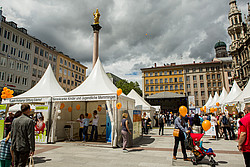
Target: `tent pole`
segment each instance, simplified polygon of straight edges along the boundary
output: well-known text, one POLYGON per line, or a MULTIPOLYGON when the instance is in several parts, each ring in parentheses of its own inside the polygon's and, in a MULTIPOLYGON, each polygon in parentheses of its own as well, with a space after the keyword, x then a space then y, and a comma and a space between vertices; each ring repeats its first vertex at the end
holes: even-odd
POLYGON ((84 103, 86 103, 85 108, 85 115, 87 112, 87 101, 84 103))
MULTIPOLYGON (((52 97, 51 100, 49 103, 49 107, 48 120, 47 135, 50 134, 52 122, 52 115, 51 115, 54 108, 54 103, 52 101, 52 97)), ((47 138, 47 144, 49 141, 49 135, 47 138)))

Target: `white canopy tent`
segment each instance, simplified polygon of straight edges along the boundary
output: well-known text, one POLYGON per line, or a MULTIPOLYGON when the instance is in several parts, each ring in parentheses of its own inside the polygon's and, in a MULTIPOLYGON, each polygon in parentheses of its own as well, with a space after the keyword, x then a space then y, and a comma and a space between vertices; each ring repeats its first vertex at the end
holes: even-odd
MULTIPOLYGON (((21 110, 21 104, 16 104, 10 107, 9 108, 8 112, 10 112, 14 113, 18 111, 19 110, 21 110)), ((35 110, 35 105, 30 105, 31 109, 34 110, 35 110)))
MULTIPOLYGON (((98 104, 106 105, 106 111, 104 111, 105 117, 106 120, 106 114, 107 112, 110 119, 111 125, 111 145, 116 146, 118 142, 118 137, 120 133, 120 127, 117 123, 121 121, 122 112, 128 112, 129 116, 133 118, 133 113, 135 102, 134 100, 130 98, 123 94, 117 97, 117 88, 111 81, 106 74, 99 58, 98 59, 92 71, 85 81, 75 89, 71 91, 66 94, 54 97, 53 96, 53 101, 59 104, 65 101, 65 106, 69 106, 74 108, 75 102, 79 103, 79 104, 85 111, 89 113, 96 109, 98 104), (121 109, 117 110, 116 105, 119 101, 122 105, 121 109)), ((54 117, 54 121, 56 124, 57 118, 58 113, 57 111, 54 117)), ((71 112, 71 116, 62 116, 66 118, 64 119, 71 117, 71 119, 74 119, 71 112)), ((56 129, 60 127, 53 126, 54 133, 56 129)), ((58 111, 60 105, 56 105, 56 110, 58 111)), ((62 113, 67 114, 67 111, 62 110, 62 113)), ((54 141, 55 136, 56 135, 52 136, 54 141)))
POLYGON ((214 107, 216 104, 219 97, 218 93, 216 92, 214 96, 212 101, 211 102, 208 107, 211 108, 209 107, 214 107))
POLYGON ((246 86, 240 95, 237 96, 234 100, 235 103, 240 102, 238 103, 242 103, 245 101, 243 100, 250 97, 249 91, 250 93, 250 80, 249 80, 246 86))
POLYGON ((221 104, 225 99, 228 95, 228 94, 225 88, 224 89, 224 86, 221 94, 217 101, 220 105, 221 105, 221 104))
POLYGON ((207 102, 204 106, 208 107, 211 103, 213 100, 211 93, 207 102))
POLYGON ((228 104, 233 103, 233 101, 237 98, 235 97, 239 96, 242 92, 238 85, 236 81, 234 80, 233 86, 232 86, 231 90, 228 95, 221 103, 222 104, 228 104))

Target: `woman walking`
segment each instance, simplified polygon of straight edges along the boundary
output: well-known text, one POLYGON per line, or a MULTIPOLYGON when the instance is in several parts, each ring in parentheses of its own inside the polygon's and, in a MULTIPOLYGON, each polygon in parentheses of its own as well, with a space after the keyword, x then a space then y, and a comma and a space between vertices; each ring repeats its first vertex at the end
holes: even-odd
POLYGON ((174 123, 175 127, 175 129, 178 129, 179 131, 179 136, 177 137, 175 137, 175 142, 173 155, 173 159, 176 160, 177 151, 179 143, 180 142, 181 142, 181 146, 183 155, 184 161, 191 161, 187 156, 184 142, 186 134, 186 133, 190 133, 187 130, 186 121, 185 123, 184 117, 180 116, 182 115, 180 113, 179 117, 176 118, 174 123))
POLYGON ((123 113, 122 116, 123 120, 122 118, 121 126, 122 128, 121 132, 123 139, 123 152, 128 152, 128 149, 127 151, 126 147, 128 141, 128 137, 129 137, 128 133, 131 134, 131 133, 128 127, 128 121, 127 119, 128 115, 127 113, 123 113))
POLYGON ((81 142, 83 139, 83 135, 84 121, 83 123, 84 119, 84 114, 81 114, 77 120, 79 123, 80 121, 79 133, 79 137, 81 142))

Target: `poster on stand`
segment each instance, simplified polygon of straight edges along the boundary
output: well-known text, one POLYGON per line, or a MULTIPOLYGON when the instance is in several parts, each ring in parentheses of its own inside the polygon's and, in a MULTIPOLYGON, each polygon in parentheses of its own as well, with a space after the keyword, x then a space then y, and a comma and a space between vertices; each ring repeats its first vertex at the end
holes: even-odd
POLYGON ((38 143, 47 143, 47 130, 45 122, 46 119, 48 114, 49 106, 47 105, 36 105, 35 108, 35 113, 34 118, 36 123, 35 126, 35 142, 38 143))
POLYGON ((135 139, 141 136, 139 135, 142 135, 142 130, 141 123, 142 125, 141 120, 141 114, 142 114, 140 110, 133 110, 133 139, 135 139))
POLYGON ((1 141, 4 137, 4 121, 5 117, 4 119, 6 109, 6 105, 0 105, 0 113, 2 113, 1 116, 2 116, 0 120, 0 139, 1 141))
POLYGON ((205 135, 210 136, 216 136, 216 134, 215 123, 213 122, 211 122, 211 128, 205 132, 205 135))

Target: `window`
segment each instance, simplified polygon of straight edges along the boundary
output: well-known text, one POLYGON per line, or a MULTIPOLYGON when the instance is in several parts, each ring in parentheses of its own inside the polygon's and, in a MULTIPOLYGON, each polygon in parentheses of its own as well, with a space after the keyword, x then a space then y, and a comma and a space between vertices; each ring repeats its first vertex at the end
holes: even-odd
POLYGON ((199 106, 198 100, 195 100, 195 105, 198 106, 199 106))
POLYGON ((195 89, 196 87, 197 89, 197 84, 196 83, 193 85, 195 89))
POLYGON ((163 79, 160 79, 160 83, 163 83, 163 79))
POLYGON ((82 76, 82 81, 84 81, 84 76, 82 76))
POLYGON ((48 64, 45 60, 44 63, 44 68, 47 68, 48 64))
POLYGON ((175 90, 178 90, 178 85, 175 85, 175 90))
POLYGON ((154 91, 154 87, 152 85, 150 88, 150 91, 154 91))
POLYGON ((39 52, 39 47, 35 46, 35 53, 38 54, 39 52))
POLYGON ((80 74, 78 79, 81 80, 81 77, 80 74))
POLYGON ((155 79, 155 84, 158 84, 158 79, 155 79))
POLYGON ((176 75, 177 74, 177 70, 174 70, 174 74, 176 75))
POLYGON ((42 49, 40 49, 40 56, 44 56, 44 50, 42 49))
POLYGON ((5 72, 1 71, 0 72, 0 79, 1 81, 5 81, 5 72))
POLYGON ((48 58, 48 54, 49 55, 47 51, 45 51, 45 58, 48 58))
POLYGON ((39 59, 39 66, 42 67, 43 65, 43 60, 39 59))
POLYGON ((57 58, 54 54, 53 59, 53 61, 56 62, 57 58))
POLYGON ((220 74, 217 74, 217 79, 220 79, 220 74))
POLYGON ((13 74, 8 74, 7 78, 7 82, 13 82, 13 74))
POLYGON ((22 64, 18 62, 17 61, 16 67, 17 71, 21 71, 22 69, 22 64))
POLYGON ((221 87, 221 82, 218 82, 218 87, 221 87))
POLYGON ((202 68, 199 68, 199 72, 202 72, 202 68))
POLYGON ((71 74, 71 71, 68 70, 68 75, 70 78, 71 74))
POLYGON ((228 72, 228 77, 232 77, 231 72, 228 72))
POLYGON ((186 72, 189 73, 189 69, 186 69, 186 72))
MULTIPOLYGON (((52 61, 52 56, 53 58, 52 54, 49 54, 49 60, 52 61)), ((63 64, 63 61, 61 57, 60 60, 60 64, 63 64)))
POLYGON ((173 86, 171 84, 170 86, 170 90, 173 90, 173 86))
POLYGON ((164 75, 167 75, 167 71, 164 71, 164 75))
POLYGON ((75 74, 75 79, 79 78, 78 77, 78 74, 75 74))
POLYGON ((200 75, 200 80, 203 80, 203 75, 200 75))
POLYGON ((38 77, 41 78, 42 76, 42 71, 38 70, 38 77))
POLYGON ((27 78, 23 78, 22 82, 23 83, 21 84, 26 86, 27 85, 27 81, 28 79, 27 78))
POLYGON ((213 87, 216 87, 216 82, 214 82, 213 85, 213 87))
POLYGON ((205 91, 201 91, 201 96, 204 96, 205 95, 205 91))
POLYGON ((204 83, 200 83, 200 87, 203 88, 204 87, 204 83))
POLYGON ((7 59, 5 57, 1 57, 0 62, 0 66, 2 66, 6 67, 7 59))
POLYGON ((210 87, 211 87, 211 83, 207 83, 207 86, 210 87))
POLYGON ((169 75, 172 75, 172 71, 169 71, 169 75))
POLYGON ((67 66, 67 62, 68 61, 64 60, 64 65, 67 66))
POLYGON ((37 75, 37 69, 34 69, 33 67, 32 76, 36 77, 37 75))
POLYGON ((68 70, 64 69, 64 75, 67 75, 67 71, 68 70))
POLYGON ((62 77, 59 77, 59 82, 62 82, 62 77))
POLYGON ((174 78, 174 82, 178 82, 178 79, 176 78, 174 78))
POLYGON ((202 106, 206 105, 205 104, 205 100, 202 100, 202 106))
POLYGON ((72 65, 72 69, 75 69, 75 65, 73 63, 72 65))
POLYGON ((63 64, 63 60, 64 59, 60 58, 60 64, 63 64))
POLYGON ((190 77, 188 75, 186 78, 187 81, 190 81, 190 77))
POLYGON ((59 69, 59 73, 62 73, 62 68, 60 67, 59 69))
POLYGON ((155 76, 158 76, 158 72, 155 72, 155 76))
POLYGON ((30 55, 31 54, 26 53, 25 56, 25 60, 28 61, 29 61, 30 55))
POLYGON ((211 67, 211 71, 214 71, 214 67, 211 67))
POLYGON ((210 71, 209 70, 209 67, 206 67, 206 72, 210 71))
POLYGON ((72 72, 72 77, 74 77, 74 72, 72 72))
POLYGON ((179 82, 183 82, 183 81, 182 77, 179 77, 179 82))
POLYGON ((3 44, 2 47, 2 51, 7 53, 8 51, 8 45, 7 44, 3 44))
POLYGON ((168 79, 166 77, 165 79, 165 83, 168 83, 168 79))
POLYGON ((215 79, 215 74, 212 74, 212 79, 215 79))
POLYGON ((187 88, 190 88, 190 84, 187 84, 187 88))
POLYGON ((14 69, 15 65, 15 61, 13 60, 8 61, 10 62, 9 65, 10 69, 14 69))
POLYGON ((163 91, 163 86, 160 86, 160 91, 163 91))
POLYGON ((71 68, 71 62, 68 62, 68 67, 71 68))
POLYGON ((78 66, 74 66, 76 67, 76 71, 78 71, 78 66))
POLYGON ((159 75, 162 76, 163 72, 161 71, 160 70, 159 75))
POLYGON ((210 75, 207 75, 207 80, 211 79, 210 78, 210 75))
POLYGON ((71 85, 73 86, 74 85, 74 81, 71 81, 71 85))
POLYGON ((169 82, 172 83, 173 82, 173 78, 169 78, 169 82))
POLYGON ((196 70, 197 69, 193 68, 193 72, 196 72, 196 70))
POLYGON ((180 84, 180 90, 183 90, 183 84, 180 84))
POLYGON ((168 86, 165 86, 165 90, 168 90, 168 86))
POLYGON ((82 71, 83 75, 85 71, 83 68, 82 71))
POLYGON ((67 80, 67 84, 70 85, 70 80, 67 80))
POLYGON ((155 86, 155 91, 159 91, 158 86, 155 86))
POLYGON ((148 92, 149 91, 149 87, 147 86, 146 88, 146 92, 148 92))
POLYGON ((65 85, 66 83, 66 79, 64 77, 63 82, 65 85))
POLYGON ((34 61, 33 64, 37 65, 38 61, 38 58, 34 57, 34 61))
POLYGON ((28 65, 24 65, 23 69, 24 73, 28 73, 29 67, 28 65))
POLYGON ((198 96, 198 91, 195 91, 194 94, 196 96, 198 96))
POLYGON ((150 79, 150 84, 153 84, 153 79, 150 79))
POLYGON ((81 72, 81 68, 79 66, 79 72, 81 72))
POLYGON ((182 70, 179 70, 179 74, 182 74, 182 70))
POLYGON ((146 78, 148 76, 148 72, 146 72, 145 74, 146 78))
POLYGON ((196 76, 193 76, 193 80, 196 80, 196 76))
POLYGON ((187 95, 190 96, 191 94, 191 92, 187 92, 187 95))

